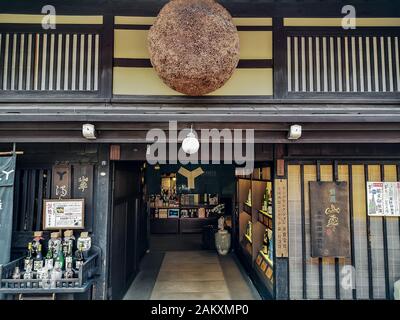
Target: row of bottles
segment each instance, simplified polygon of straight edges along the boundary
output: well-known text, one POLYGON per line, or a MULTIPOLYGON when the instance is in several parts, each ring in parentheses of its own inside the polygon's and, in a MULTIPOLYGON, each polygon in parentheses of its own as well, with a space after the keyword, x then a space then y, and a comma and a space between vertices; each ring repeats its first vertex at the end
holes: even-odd
MULTIPOLYGON (((64 239, 59 232, 51 232, 51 237, 48 242, 47 251, 45 257, 43 254, 43 244, 44 240, 42 231, 35 232, 33 241, 28 243, 27 253, 25 254, 22 276, 25 279, 42 279, 44 284, 46 279, 59 280, 63 278, 69 279, 74 277, 82 266, 85 260, 84 251, 90 250, 90 240, 88 248, 87 243, 87 233, 81 233, 81 236, 78 240, 76 249, 74 253, 75 238, 71 229, 64 232, 64 239)), ((21 273, 19 267, 16 267, 13 274, 13 279, 21 279, 21 273)))

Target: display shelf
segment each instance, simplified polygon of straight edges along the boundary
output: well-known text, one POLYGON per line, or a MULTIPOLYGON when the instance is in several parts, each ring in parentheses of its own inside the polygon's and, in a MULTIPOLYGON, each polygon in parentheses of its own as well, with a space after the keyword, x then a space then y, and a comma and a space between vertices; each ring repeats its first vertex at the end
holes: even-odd
POLYGON ((270 214, 267 212, 263 210, 258 210, 258 212, 272 219, 272 214, 270 214))
POLYGON ((203 205, 199 204, 201 205, 182 205, 176 208, 185 209, 189 208, 187 209, 195 208, 193 209, 202 208, 213 208, 217 206, 218 205, 203 205))
POLYGON ((249 203, 244 203, 243 206, 243 211, 250 215, 252 215, 252 209, 251 205, 247 204, 249 203))
POLYGON ((247 261, 247 264, 248 262, 250 266, 252 262, 252 245, 248 240, 244 238, 241 243, 241 247, 243 254, 245 257, 247 261))
POLYGON ((216 218, 210 217, 201 218, 197 217, 182 217, 177 219, 182 220, 213 220, 216 218))
POLYGON ((161 206, 153 207, 155 206, 150 206, 150 209, 178 209, 181 207, 177 206, 161 206))
POLYGON ((273 280, 273 268, 267 264, 263 259, 260 264, 256 264, 256 269, 255 267, 256 275, 257 277, 267 290, 272 297, 273 295, 273 287, 274 289, 273 280))
POLYGON ((59 293, 82 293, 87 291, 93 285, 95 278, 98 274, 101 263, 100 261, 101 249, 96 246, 92 246, 89 253, 89 256, 80 269, 74 274, 78 277, 67 279, 64 278, 55 280, 54 287, 47 289, 42 287, 42 280, 38 279, 12 279, 12 275, 16 267, 22 268, 24 257, 18 259, 3 265, 0 265, 0 293, 9 294, 36 294, 59 293))
POLYGON ((267 225, 265 221, 259 219, 257 222, 261 224, 267 229, 271 230, 272 232, 272 227, 271 227, 268 225, 267 225))
POLYGON ((246 234, 245 233, 244 237, 251 245, 252 243, 252 239, 246 234))
POLYGON ((273 229, 273 222, 272 215, 265 215, 260 209, 258 212, 258 222, 262 224, 267 228, 272 231, 273 229))
POLYGON ((260 254, 262 258, 272 267, 273 267, 273 263, 267 255, 261 251, 259 251, 259 256, 260 254))

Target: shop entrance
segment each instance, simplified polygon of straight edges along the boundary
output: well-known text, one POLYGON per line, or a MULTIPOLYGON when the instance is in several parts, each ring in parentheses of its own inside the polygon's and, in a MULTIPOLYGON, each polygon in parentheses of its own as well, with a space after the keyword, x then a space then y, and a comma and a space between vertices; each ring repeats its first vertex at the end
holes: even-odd
POLYGON ((218 219, 222 217, 225 222, 225 227, 231 234, 232 228, 232 218, 235 190, 235 184, 234 167, 226 165, 158 165, 146 167, 146 183, 150 225, 150 250, 163 251, 215 250, 214 234, 217 229, 218 219))
POLYGON ((189 165, 171 164, 151 166, 142 162, 114 162, 113 167, 113 189, 109 285, 114 299, 259 299, 260 297, 244 267, 245 263, 240 253, 236 256, 236 249, 241 248, 239 236, 239 216, 236 209, 238 179, 235 175, 235 165, 189 165), (225 256, 218 255, 215 244, 215 234, 218 228, 222 223, 231 236, 231 252, 225 256))

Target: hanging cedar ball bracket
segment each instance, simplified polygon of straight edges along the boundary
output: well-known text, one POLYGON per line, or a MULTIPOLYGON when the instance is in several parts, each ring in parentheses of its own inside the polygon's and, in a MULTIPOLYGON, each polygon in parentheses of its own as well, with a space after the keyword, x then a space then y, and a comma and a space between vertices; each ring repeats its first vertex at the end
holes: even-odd
POLYGON ((148 40, 148 47, 152 65, 162 80, 171 88, 186 95, 199 96, 210 93, 223 86, 232 75, 239 61, 239 36, 231 16, 227 10, 213 0, 172 0, 163 7, 149 33, 148 40))

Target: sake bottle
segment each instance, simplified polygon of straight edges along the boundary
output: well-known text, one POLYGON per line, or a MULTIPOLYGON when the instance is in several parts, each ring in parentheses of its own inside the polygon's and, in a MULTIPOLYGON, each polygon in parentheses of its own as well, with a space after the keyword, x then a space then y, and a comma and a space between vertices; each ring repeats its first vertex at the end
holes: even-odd
POLYGON ((54 267, 63 270, 65 264, 65 260, 63 250, 59 250, 58 253, 58 254, 55 261, 54 267))
POLYGON ((43 268, 43 263, 44 263, 43 259, 42 250, 42 245, 39 243, 37 246, 37 250, 35 259, 34 260, 33 270, 36 271, 37 271, 43 268))
POLYGON ((33 267, 33 255, 32 244, 30 241, 28 244, 28 248, 26 256, 24 260, 24 270, 27 271, 28 267, 31 271, 33 267))
POLYGON ((54 266, 53 251, 52 247, 49 246, 45 259, 45 266, 49 271, 53 269, 54 266))
POLYGON ((82 266, 84 262, 83 248, 83 244, 81 242, 80 244, 77 251, 75 253, 75 265, 77 270, 79 270, 82 266))

